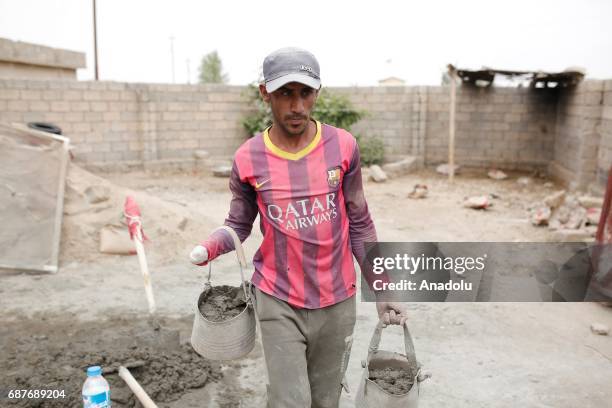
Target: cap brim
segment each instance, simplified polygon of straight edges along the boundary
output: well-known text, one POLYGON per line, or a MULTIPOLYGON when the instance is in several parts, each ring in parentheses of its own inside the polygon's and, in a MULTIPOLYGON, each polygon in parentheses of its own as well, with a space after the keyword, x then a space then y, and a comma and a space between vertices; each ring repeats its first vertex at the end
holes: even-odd
POLYGON ((267 92, 273 92, 285 85, 292 82, 297 82, 308 86, 314 89, 318 90, 321 86, 321 82, 320 80, 307 75, 296 73, 292 73, 275 79, 271 81, 265 83, 266 88, 267 92))

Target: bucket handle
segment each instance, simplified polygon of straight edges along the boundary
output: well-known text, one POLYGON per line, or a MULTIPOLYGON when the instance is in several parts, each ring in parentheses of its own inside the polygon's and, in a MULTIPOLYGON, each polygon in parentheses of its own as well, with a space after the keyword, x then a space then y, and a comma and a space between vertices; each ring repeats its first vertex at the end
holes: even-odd
MULTIPOLYGON (((240 269, 241 285, 244 291, 246 301, 250 302, 251 300, 246 287, 245 282, 245 278, 243 268, 246 268, 247 265, 244 250, 241 242, 238 236, 235 231, 230 227, 225 225, 217 228, 212 232, 219 230, 224 230, 229 233, 234 243, 235 251, 236 252, 240 269)), ((209 271, 207 280, 206 284, 210 286, 211 270, 211 263, 209 263, 209 271)))
MULTIPOLYGON (((381 321, 380 319, 377 325, 372 336, 368 350, 368 361, 371 354, 377 351, 380 343, 383 328, 384 328, 382 319, 381 321)), ((410 333, 408 328, 408 324, 406 321, 403 326, 404 340, 405 352, 407 357, 415 354, 414 344, 410 333)))

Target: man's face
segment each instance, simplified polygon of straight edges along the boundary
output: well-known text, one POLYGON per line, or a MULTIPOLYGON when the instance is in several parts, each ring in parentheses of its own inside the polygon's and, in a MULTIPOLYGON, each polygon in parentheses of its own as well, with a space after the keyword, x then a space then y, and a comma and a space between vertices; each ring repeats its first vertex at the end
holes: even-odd
POLYGON ((298 136, 304 134, 309 125, 310 116, 315 104, 318 95, 318 91, 306 85, 295 82, 291 82, 271 93, 266 92, 265 85, 260 85, 260 92, 264 101, 270 103, 271 109, 274 119, 274 124, 280 126, 284 133, 290 136, 298 136))

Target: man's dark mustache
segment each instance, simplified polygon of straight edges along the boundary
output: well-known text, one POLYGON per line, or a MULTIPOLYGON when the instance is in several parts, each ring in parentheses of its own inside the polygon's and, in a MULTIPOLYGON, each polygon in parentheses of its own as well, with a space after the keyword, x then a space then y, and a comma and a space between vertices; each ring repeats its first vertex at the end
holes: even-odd
POLYGON ((305 116, 290 116, 286 117, 286 120, 305 120, 308 118, 305 116))

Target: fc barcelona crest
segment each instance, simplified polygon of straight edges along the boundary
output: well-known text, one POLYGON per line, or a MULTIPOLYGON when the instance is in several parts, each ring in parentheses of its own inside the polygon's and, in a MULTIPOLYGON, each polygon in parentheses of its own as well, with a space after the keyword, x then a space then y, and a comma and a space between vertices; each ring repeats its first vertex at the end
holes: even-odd
POLYGON ((327 180, 330 187, 336 187, 339 185, 340 181, 341 168, 342 167, 338 166, 327 170, 327 180))

